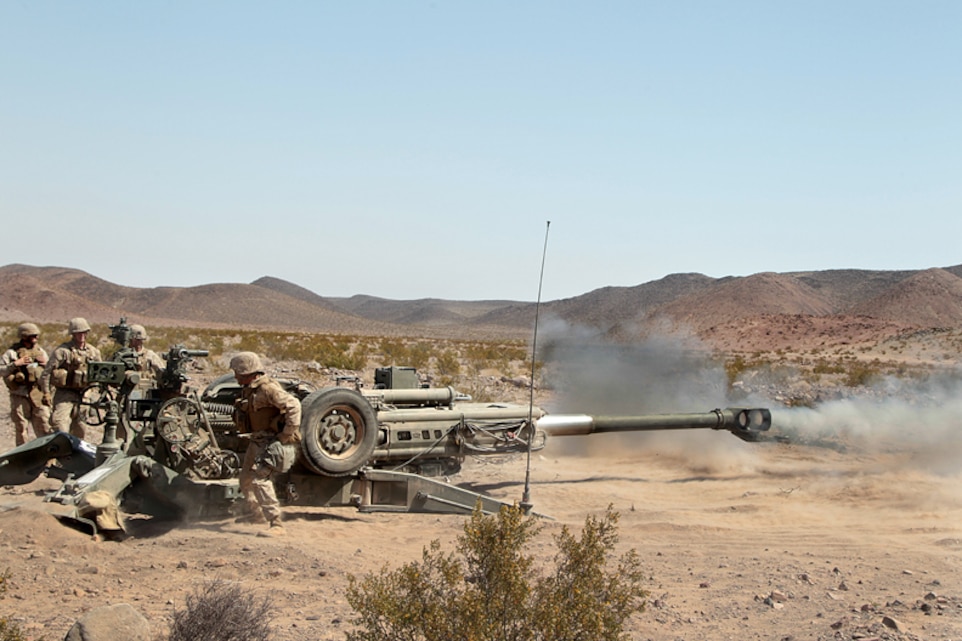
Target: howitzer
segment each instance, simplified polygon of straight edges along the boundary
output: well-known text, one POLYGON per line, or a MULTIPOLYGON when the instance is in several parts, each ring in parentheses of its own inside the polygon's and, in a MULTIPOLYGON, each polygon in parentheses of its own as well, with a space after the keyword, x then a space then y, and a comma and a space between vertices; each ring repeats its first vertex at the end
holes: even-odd
MULTIPOLYGON (((764 408, 729 408, 700 413, 629 416, 552 415, 537 407, 508 403, 477 403, 452 388, 392 387, 333 387, 317 390, 296 380, 281 383, 302 400, 301 447, 295 468, 274 480, 288 504, 319 506, 353 506, 362 511, 390 511, 469 512, 480 501, 484 511, 496 511, 503 503, 430 477, 457 474, 466 457, 544 449, 548 436, 570 436, 614 432, 704 429, 725 430, 745 441, 760 441, 771 426, 771 413, 764 408)), ((50 500, 67 505, 80 505, 87 494, 102 490, 124 505, 176 507, 182 515, 199 516, 229 513, 240 496, 235 476, 247 442, 234 426, 230 415, 241 388, 230 374, 213 381, 201 394, 192 393, 167 399, 147 421, 149 426, 109 458, 87 472, 73 474, 50 500), (135 490, 141 486, 151 494, 148 501, 135 490)), ((18 457, 35 465, 39 455, 15 451, 0 457, 0 466, 18 467, 18 457)), ((177 348, 185 358, 202 352, 177 348)))

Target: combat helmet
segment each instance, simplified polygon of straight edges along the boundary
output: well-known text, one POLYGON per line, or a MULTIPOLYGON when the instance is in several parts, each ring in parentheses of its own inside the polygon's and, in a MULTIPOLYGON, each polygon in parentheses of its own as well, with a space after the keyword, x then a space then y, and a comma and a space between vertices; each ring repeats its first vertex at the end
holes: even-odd
POLYGON ((257 373, 264 373, 264 368, 257 354, 252 352, 240 352, 233 357, 230 362, 230 367, 237 376, 244 376, 257 373))
POLYGON ((84 332, 88 332, 92 329, 86 319, 82 317, 76 317, 69 320, 68 333, 72 334, 84 332))
POLYGON ((26 322, 18 326, 18 335, 20 339, 22 339, 28 336, 39 336, 40 332, 38 326, 33 323, 26 322))
POLYGON ((130 339, 139 339, 144 341, 148 340, 148 336, 145 329, 142 325, 136 324, 130 325, 129 336, 130 339))

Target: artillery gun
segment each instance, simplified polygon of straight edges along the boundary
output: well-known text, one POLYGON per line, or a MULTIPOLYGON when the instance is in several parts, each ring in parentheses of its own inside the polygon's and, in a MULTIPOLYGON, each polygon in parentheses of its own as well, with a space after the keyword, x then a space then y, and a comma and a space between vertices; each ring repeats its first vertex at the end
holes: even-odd
MULTIPOLYGON (((760 441, 771 426, 771 413, 765 408, 726 408, 701 413, 630 416, 551 415, 539 407, 509 403, 479 403, 449 387, 422 387, 413 368, 377 369, 374 388, 336 386, 319 389, 295 379, 278 379, 287 389, 299 397, 302 405, 301 444, 296 466, 277 479, 279 494, 288 505, 352 506, 362 511, 470 512, 480 501, 483 511, 496 512, 503 503, 456 486, 439 477, 456 475, 466 457, 542 450, 548 437, 611 432, 705 429, 724 430, 745 441, 760 441)), ((96 448, 64 432, 42 437, 0 456, 0 484, 23 484, 43 474, 64 480, 62 487, 47 499, 63 507, 62 515, 88 522, 96 529, 106 503, 116 508, 160 516, 200 517, 229 515, 240 496, 236 477, 248 440, 236 431, 231 414, 241 388, 231 375, 221 376, 200 393, 185 388, 186 376, 163 377, 156 388, 138 395, 124 360, 89 364, 88 378, 99 390, 100 396, 89 402, 104 425, 104 441, 96 448), (88 500, 96 493, 100 502, 88 500)), ((176 346, 167 355, 167 367, 183 370, 184 361, 207 353, 176 346)))

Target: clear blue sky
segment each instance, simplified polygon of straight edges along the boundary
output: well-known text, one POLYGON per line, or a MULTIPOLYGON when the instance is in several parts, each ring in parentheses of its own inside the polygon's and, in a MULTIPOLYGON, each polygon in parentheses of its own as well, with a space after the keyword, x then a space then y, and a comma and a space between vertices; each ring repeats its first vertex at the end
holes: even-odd
POLYGON ((389 298, 536 299, 546 221, 551 221, 542 298, 553 301, 610 285, 636 285, 682 271, 713 276, 841 268, 916 269, 962 264, 962 1, 796 1, 563 2, 559 1, 63 2, 4 0, 0 4, 0 213, 5 227, 0 262, 77 267, 118 284, 142 287, 250 281, 264 275, 280 276, 328 297, 368 294, 389 298))

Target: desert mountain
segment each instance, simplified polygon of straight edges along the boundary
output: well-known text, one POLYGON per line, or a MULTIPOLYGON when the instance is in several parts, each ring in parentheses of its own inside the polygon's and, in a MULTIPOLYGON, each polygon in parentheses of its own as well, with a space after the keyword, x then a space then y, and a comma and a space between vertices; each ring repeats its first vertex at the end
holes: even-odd
POLYGON ((935 268, 912 274, 881 292, 876 296, 853 307, 851 311, 854 313, 881 319, 924 327, 957 327, 962 316, 962 278, 946 270, 935 268))
POLYGON ((416 325, 435 326, 458 323, 474 323, 500 325, 521 325, 515 322, 502 323, 488 320, 485 316, 495 310, 499 310, 512 305, 512 301, 478 301, 464 302, 429 298, 406 301, 392 300, 362 295, 357 295, 352 297, 333 299, 341 309, 358 316, 375 320, 406 325, 416 325))
POLYGON ((351 333, 362 323, 368 331, 392 335, 402 328, 372 321, 361 321, 355 316, 333 310, 272 289, 252 284, 213 284, 191 287, 130 288, 114 284, 81 271, 67 268, 8 265, 0 269, 0 319, 16 321, 26 319, 48 322, 63 322, 72 316, 83 316, 92 322, 116 322, 121 314, 131 321, 149 324, 195 324, 216 326, 269 327, 351 333))
MULTIPOLYGON (((225 283, 188 287, 133 288, 115 284, 76 269, 12 264, 0 268, 0 320, 59 322, 80 314, 95 322, 115 322, 122 315, 140 323, 256 327, 353 334, 463 336, 467 334, 527 338, 534 323, 534 303, 514 301, 393 300, 361 295, 345 298, 325 297, 288 281, 266 276, 249 284, 225 283)), ((913 271, 826 270, 817 272, 761 273, 743 277, 712 278, 701 274, 676 274, 632 287, 604 287, 573 298, 545 302, 540 313, 543 319, 555 319, 610 335, 630 336, 655 322, 687 327, 703 337, 749 330, 758 336, 771 335, 771 326, 781 333, 818 321, 819 331, 830 332, 830 326, 902 328, 962 328, 962 265, 913 271)))
POLYGON ((766 314, 801 314, 815 316, 829 315, 835 311, 827 297, 799 279, 789 275, 770 273, 762 273, 740 278, 721 279, 689 295, 678 298, 654 309, 650 313, 666 317, 700 331, 705 330, 720 323, 766 314))

